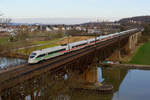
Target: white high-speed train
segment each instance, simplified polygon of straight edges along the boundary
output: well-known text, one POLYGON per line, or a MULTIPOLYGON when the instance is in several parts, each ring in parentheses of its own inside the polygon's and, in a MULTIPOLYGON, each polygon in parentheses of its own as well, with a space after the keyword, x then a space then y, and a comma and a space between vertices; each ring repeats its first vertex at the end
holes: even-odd
POLYGON ((43 60, 49 59, 54 57, 62 55, 68 52, 80 49, 85 47, 91 45, 95 44, 95 40, 98 41, 105 41, 112 38, 124 35, 125 34, 136 31, 139 29, 135 28, 137 29, 133 29, 117 33, 106 35, 105 36, 101 36, 94 38, 86 40, 76 42, 67 44, 67 45, 62 46, 58 46, 44 49, 35 51, 33 51, 29 57, 28 62, 30 64, 34 64, 39 62, 43 60))

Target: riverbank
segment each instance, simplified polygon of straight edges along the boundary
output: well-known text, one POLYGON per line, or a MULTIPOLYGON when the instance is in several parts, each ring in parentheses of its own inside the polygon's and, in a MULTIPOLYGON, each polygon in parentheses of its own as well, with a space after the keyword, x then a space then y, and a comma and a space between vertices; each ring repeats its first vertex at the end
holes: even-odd
POLYGON ((115 91, 113 91, 114 89, 113 85, 107 84, 103 84, 99 82, 94 82, 96 83, 83 83, 85 84, 82 83, 79 85, 75 87, 72 87, 71 89, 82 92, 89 91, 87 92, 92 92, 102 94, 111 94, 115 91))
POLYGON ((4 53, 0 53, 0 57, 6 57, 11 58, 15 58, 27 60, 29 56, 28 55, 24 55, 19 53, 12 53, 14 52, 10 53, 2 52, 4 53))
POLYGON ((9 57, 10 58, 4 57, 0 57, 0 72, 5 71, 3 70, 7 70, 11 68, 15 68, 17 66, 27 63, 27 60, 15 58, 11 58, 9 57))
POLYGON ((120 64, 100 64, 101 66, 108 67, 121 67, 121 68, 123 67, 131 69, 145 69, 150 70, 150 60, 149 62, 150 56, 150 41, 149 41, 145 43, 141 43, 137 45, 134 51, 133 51, 128 55, 123 58, 120 59, 120 64))
POLYGON ((135 55, 134 55, 129 63, 132 64, 146 65, 150 65, 150 41, 146 43, 141 46, 138 50, 135 55))
POLYGON ((124 68, 133 69, 137 69, 146 70, 150 70, 150 65, 144 65, 130 64, 100 64, 100 66, 105 67, 111 67, 116 68, 114 67, 120 68, 124 68))
POLYGON ((130 64, 130 62, 137 53, 141 46, 145 44, 143 43, 139 43, 132 52, 131 52, 127 55, 122 58, 120 58, 120 62, 124 64, 130 64))

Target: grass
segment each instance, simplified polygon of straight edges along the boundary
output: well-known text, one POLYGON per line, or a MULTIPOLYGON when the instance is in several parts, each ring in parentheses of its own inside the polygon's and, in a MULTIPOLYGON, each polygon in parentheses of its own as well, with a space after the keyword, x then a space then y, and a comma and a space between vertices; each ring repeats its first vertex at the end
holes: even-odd
POLYGON ((46 41, 36 41, 32 42, 33 45, 42 44, 47 44, 54 43, 62 39, 63 38, 57 38, 57 39, 46 41))
POLYGON ((24 49, 18 51, 16 52, 26 55, 32 54, 31 53, 36 50, 41 50, 41 49, 53 47, 58 46, 57 44, 48 44, 50 45, 46 45, 35 47, 24 49))
POLYGON ((0 44, 3 45, 7 44, 9 39, 9 37, 0 37, 0 44))
POLYGON ((146 65, 150 65, 150 41, 141 46, 137 52, 133 57, 129 63, 134 64, 146 65))
POLYGON ((30 53, 34 52, 32 51, 39 50, 52 47, 58 46, 57 41, 61 40, 63 38, 57 38, 57 39, 46 41, 36 41, 32 42, 33 45, 44 44, 45 44, 45 45, 33 47, 31 48, 23 49, 16 52, 26 55, 32 54, 30 53))

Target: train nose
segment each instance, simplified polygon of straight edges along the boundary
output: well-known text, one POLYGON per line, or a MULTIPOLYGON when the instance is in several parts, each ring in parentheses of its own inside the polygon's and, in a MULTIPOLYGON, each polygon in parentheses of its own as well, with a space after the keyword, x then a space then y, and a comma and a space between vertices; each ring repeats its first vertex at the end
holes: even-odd
POLYGON ((33 62, 33 60, 32 59, 28 59, 28 63, 32 64, 33 62))

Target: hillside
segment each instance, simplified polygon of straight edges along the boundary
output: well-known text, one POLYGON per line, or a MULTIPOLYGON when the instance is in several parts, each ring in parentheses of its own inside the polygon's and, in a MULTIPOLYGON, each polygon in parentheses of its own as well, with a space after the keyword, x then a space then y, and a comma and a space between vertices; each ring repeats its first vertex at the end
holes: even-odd
POLYGON ((133 23, 131 22, 135 23, 137 22, 140 23, 150 23, 150 16, 136 16, 138 17, 125 18, 122 19, 118 22, 123 23, 130 23, 128 22, 133 23))

